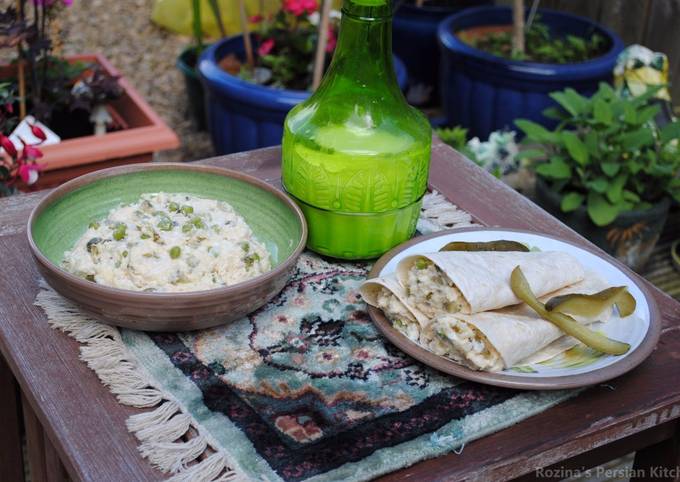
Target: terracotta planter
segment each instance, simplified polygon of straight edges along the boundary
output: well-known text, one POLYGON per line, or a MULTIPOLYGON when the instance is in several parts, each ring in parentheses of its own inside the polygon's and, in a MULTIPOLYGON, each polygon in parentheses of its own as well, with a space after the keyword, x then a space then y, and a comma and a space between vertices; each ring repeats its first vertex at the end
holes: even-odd
MULTIPOLYGON (((42 161, 46 166, 37 184, 21 190, 35 190, 55 186, 85 173, 100 169, 119 165, 151 161, 154 152, 179 147, 179 141, 176 135, 153 110, 124 77, 120 77, 119 82, 124 91, 122 96, 108 105, 109 112, 124 129, 99 136, 92 135, 63 141, 59 144, 41 147, 44 157, 42 161)), ((69 61, 94 62, 101 66, 103 70, 112 75, 121 75, 101 54, 70 56, 69 61)), ((11 75, 12 67, 6 66, 0 69, 0 78, 11 75)))
POLYGON ((566 213, 560 209, 561 196, 552 190, 543 179, 537 176, 536 183, 535 200, 542 207, 576 231, 610 254, 636 271, 640 271, 645 265, 652 253, 662 232, 667 218, 670 205, 669 199, 665 198, 647 210, 622 212, 610 225, 599 227, 590 220, 585 207, 581 207, 572 212, 566 213))

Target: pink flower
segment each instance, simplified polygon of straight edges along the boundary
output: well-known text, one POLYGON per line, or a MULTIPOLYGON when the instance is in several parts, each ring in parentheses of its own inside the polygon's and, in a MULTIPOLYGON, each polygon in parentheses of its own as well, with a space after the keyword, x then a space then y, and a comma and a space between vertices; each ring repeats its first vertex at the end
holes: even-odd
POLYGON ((337 38, 335 33, 332 28, 328 28, 328 37, 326 46, 325 50, 329 53, 333 52, 336 46, 337 42, 337 38))
POLYGON ((269 54, 271 52, 275 45, 275 43, 273 39, 267 39, 261 43, 258 49, 258 53, 260 56, 264 56, 269 54))
POLYGON ((283 9, 288 12, 296 16, 300 16, 305 13, 310 14, 318 10, 318 4, 316 0, 284 0, 283 9))
POLYGON ((23 182, 27 185, 31 185, 35 183, 38 179, 41 168, 38 164, 32 163, 24 163, 20 165, 18 172, 23 182))
POLYGON ((30 128, 32 133, 34 136, 42 141, 46 141, 46 135, 44 131, 38 126, 35 124, 30 124, 30 128))
POLYGON ((33 160, 43 157, 41 150, 32 145, 28 144, 21 138, 20 139, 23 145, 22 159, 33 160))
POLYGON ((264 18, 262 15, 258 14, 250 17, 249 20, 250 23, 258 23, 262 22, 264 18))
POLYGON ((318 10, 319 6, 317 1, 315 0, 301 0, 303 7, 306 11, 307 14, 309 15, 313 13, 318 10))
POLYGON ((12 141, 7 137, 1 134, 0 135, 0 145, 12 158, 16 158, 17 156, 17 151, 12 141))

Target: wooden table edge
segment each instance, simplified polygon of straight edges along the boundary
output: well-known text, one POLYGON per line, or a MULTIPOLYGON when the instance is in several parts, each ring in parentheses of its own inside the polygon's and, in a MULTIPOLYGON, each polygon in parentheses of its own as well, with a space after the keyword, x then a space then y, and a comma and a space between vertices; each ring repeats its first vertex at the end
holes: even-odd
MULTIPOLYGON (((595 439, 589 448, 580 445, 568 450, 568 457, 575 456, 602 445, 654 427, 661 423, 677 419, 680 415, 680 392, 660 400, 642 412, 627 415, 615 420, 603 419, 603 423, 593 424, 576 434, 569 447, 579 441, 587 442, 590 438, 597 439, 598 434, 611 433, 605 442, 599 443, 595 439)), ((451 167, 480 171, 475 173, 483 178, 490 177, 494 187, 516 198, 528 212, 540 215, 573 240, 590 244, 587 240, 528 200, 519 195, 510 188, 502 184, 444 144, 436 141, 433 147, 433 171, 435 175, 430 184, 449 199, 456 198, 455 192, 451 192, 451 187, 443 183, 444 177, 438 175, 443 171, 450 173, 451 167), (463 164, 457 166, 437 156, 451 155, 463 164)), ((35 392, 34 387, 28 386, 12 355, 13 348, 6 344, 4 333, 0 330, 0 350, 15 376, 28 400, 56 448, 70 475, 75 479, 89 480, 87 471, 76 464, 53 429, 52 425, 38 402, 39 394, 35 392)), ((466 477, 478 480, 497 480, 497 475, 504 479, 521 476, 532 471, 537 463, 550 464, 560 459, 564 460, 563 451, 567 446, 563 445, 528 456, 524 454, 520 461, 508 459, 497 461, 471 472, 466 472, 466 477), (523 465, 526 470, 508 470, 508 465, 523 465)), ((248 167, 253 171, 253 166, 247 166, 247 162, 257 150, 228 156, 222 156, 196 161, 201 163, 223 165, 228 160, 230 168, 248 167)), ((451 460, 455 466, 455 454, 448 454, 436 459, 426 460, 387 475, 384 479, 408 477, 417 468, 439 459, 451 460)), ((4 229, 3 218, 8 214, 0 212, 0 237, 18 234, 23 230, 14 226, 4 229)), ((675 300, 643 279, 656 299, 677 304, 675 300)), ((279 147, 259 150, 263 158, 279 157, 279 147)), ((27 195, 22 199, 34 201, 46 195, 46 191, 27 195)), ((497 226, 498 224, 489 223, 484 215, 476 215, 475 219, 489 226, 497 226)), ((470 212, 469 208, 459 203, 460 208, 470 212)), ((676 330, 674 325, 663 330, 676 330)), ((623 267, 626 272, 638 275, 623 267)), ((473 441, 467 449, 475 445, 473 441)), ((675 307, 679 314, 680 308, 675 307)))

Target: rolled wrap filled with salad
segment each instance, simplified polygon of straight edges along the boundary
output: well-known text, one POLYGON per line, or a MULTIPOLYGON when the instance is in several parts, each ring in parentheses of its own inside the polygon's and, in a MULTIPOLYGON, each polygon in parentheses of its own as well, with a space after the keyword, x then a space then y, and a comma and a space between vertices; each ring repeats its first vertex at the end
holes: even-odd
POLYGON ((411 305, 406 295, 406 291, 400 284, 395 275, 385 277, 369 279, 361 285, 360 292, 364 300, 369 304, 382 310, 393 326, 414 342, 418 342, 422 331, 426 327, 430 320, 411 305))
POLYGON ((474 252, 450 251, 410 256, 400 261, 396 269, 399 282, 405 288, 410 305, 429 318, 442 314, 453 313, 471 314, 499 309, 520 303, 510 287, 510 276, 515 267, 520 266, 535 294, 539 297, 584 280, 584 268, 573 256, 562 252, 474 252))

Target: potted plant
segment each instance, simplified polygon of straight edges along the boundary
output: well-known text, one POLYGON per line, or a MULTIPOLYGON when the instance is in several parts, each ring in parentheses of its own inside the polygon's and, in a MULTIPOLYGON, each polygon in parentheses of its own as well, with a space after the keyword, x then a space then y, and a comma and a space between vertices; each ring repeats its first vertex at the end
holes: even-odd
MULTIPOLYGON (((599 82, 610 80, 617 56, 624 46, 622 40, 610 31, 588 19, 573 15, 549 10, 539 10, 520 31, 524 47, 513 45, 513 11, 510 7, 490 6, 465 10, 448 18, 439 25, 438 35, 442 50, 442 87, 443 106, 448 124, 468 127, 472 135, 486 139, 493 131, 512 127, 513 120, 522 117, 551 127, 553 120, 542 118, 541 112, 554 103, 548 93, 570 87, 585 95, 590 95, 596 90, 599 82)), ((523 20, 525 16, 521 13, 516 18, 523 20)))
POLYGON ((654 119, 660 109, 659 105, 649 102, 658 88, 651 88, 643 95, 632 98, 622 97, 606 83, 601 83, 596 93, 588 99, 570 88, 550 95, 561 107, 548 109, 544 114, 560 122, 555 129, 549 130, 529 120, 517 120, 516 125, 526 134, 525 143, 538 147, 525 150, 522 155, 531 159, 537 176, 536 200, 549 211, 599 246, 632 268, 639 270, 647 260, 659 237, 667 216, 671 198, 680 199, 680 121, 675 121, 659 128, 654 119))
MULTIPOLYGON (((206 46, 204 38, 203 28, 201 20, 201 0, 191 0, 192 14, 192 31, 193 43, 183 50, 180 54, 177 59, 176 65, 182 74, 184 79, 189 107, 189 112, 197 129, 202 131, 206 129, 206 125, 203 88, 196 68, 199 58, 206 46)), ((223 23, 219 4, 217 0, 208 0, 211 10, 222 37, 226 37, 226 32, 223 23)))
POLYGON ((439 75, 440 53, 437 37, 437 29, 440 23, 447 17, 468 7, 487 5, 493 4, 492 0, 406 0, 397 3, 393 23, 393 51, 404 63, 409 75, 409 85, 407 97, 411 104, 421 106, 436 104, 439 100, 439 75))
MULTIPOLYGON (((27 122, 41 122, 49 131, 42 149, 41 167, 43 174, 38 182, 32 184, 32 189, 54 185, 91 170, 124 163, 149 161, 155 151, 179 146, 177 138, 117 71, 102 56, 86 55, 63 58, 53 55, 49 34, 51 21, 61 10, 71 5, 71 0, 30 2, 26 0, 20 0, 17 7, 9 7, 0 13, 0 47, 16 52, 13 63, 0 66, 0 79, 12 100, 5 102, 2 114, 2 133, 12 139, 15 149, 20 152, 25 147, 17 135, 10 135, 15 128, 27 122)), ((3 155, 9 155, 6 148, 3 155)))
MULTIPOLYGON (((208 126, 215 150, 220 155, 279 144, 283 133, 283 122, 289 110, 309 96, 312 82, 314 59, 320 22, 318 10, 319 6, 316 0, 284 0, 280 10, 267 20, 259 16, 249 19, 259 26, 254 36, 252 59, 247 59, 245 41, 250 37, 242 35, 220 40, 205 50, 199 62, 198 69, 205 85, 208 126)), ((338 12, 331 11, 329 17, 328 40, 322 60, 325 67, 335 47, 338 12)), ((402 90, 407 86, 407 73, 402 63, 395 58, 395 69, 402 90)))

